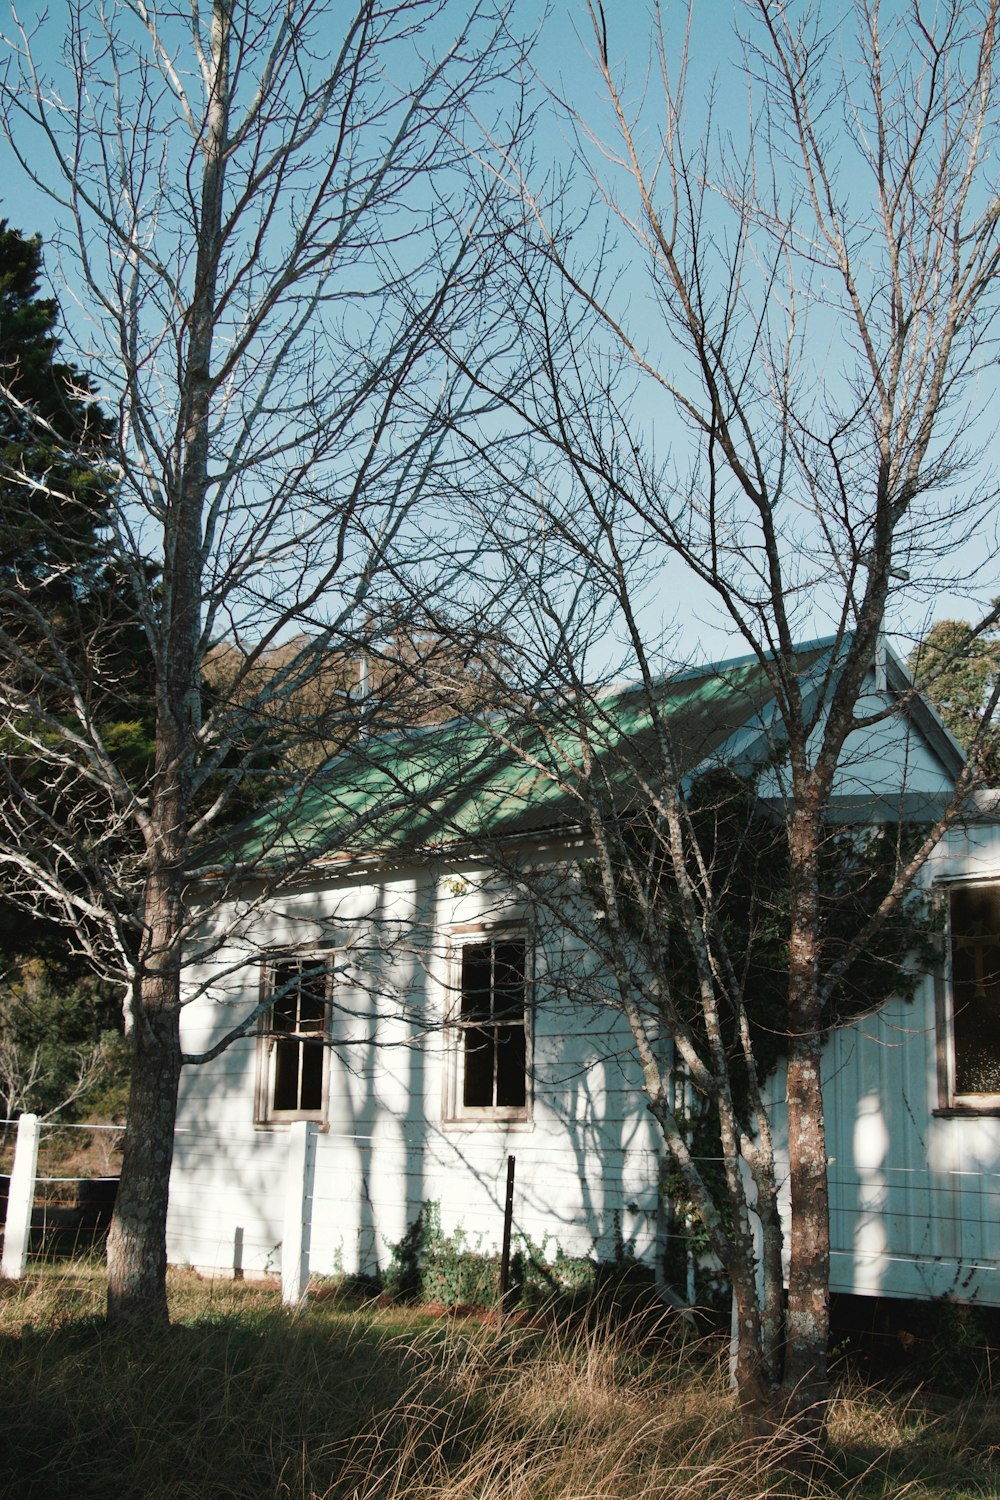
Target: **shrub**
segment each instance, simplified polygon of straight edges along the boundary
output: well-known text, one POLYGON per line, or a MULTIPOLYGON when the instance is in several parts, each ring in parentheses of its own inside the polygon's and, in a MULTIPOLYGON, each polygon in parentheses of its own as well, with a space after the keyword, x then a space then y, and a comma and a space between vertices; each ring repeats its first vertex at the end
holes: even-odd
MULTIPOLYGON (((435 1301, 447 1307, 492 1307, 499 1301, 501 1258, 497 1252, 483 1250, 481 1240, 473 1242, 459 1226, 450 1236, 442 1230, 439 1204, 426 1200, 401 1240, 389 1245, 390 1263, 382 1278, 383 1291, 402 1302, 435 1301)), ((548 1238, 538 1245, 524 1235, 516 1236, 512 1248, 509 1284, 509 1302, 531 1307, 563 1295, 590 1294, 599 1288, 637 1275, 646 1280, 650 1274, 636 1263, 633 1248, 616 1228, 613 1260, 603 1263, 591 1257, 569 1256, 557 1245, 551 1250, 548 1238)))

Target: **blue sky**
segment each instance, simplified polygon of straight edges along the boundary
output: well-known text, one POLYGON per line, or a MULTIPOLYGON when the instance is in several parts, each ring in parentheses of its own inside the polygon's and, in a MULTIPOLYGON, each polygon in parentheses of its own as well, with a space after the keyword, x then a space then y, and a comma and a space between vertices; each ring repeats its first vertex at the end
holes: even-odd
MULTIPOLYGON (((740 139, 745 106, 738 75, 730 71, 737 54, 734 19, 738 8, 724 0, 696 0, 688 94, 690 120, 699 126, 712 75, 720 80, 715 99, 715 127, 740 139)), ((607 124, 601 81, 587 53, 593 44, 586 11, 573 0, 556 0, 541 31, 535 59, 539 76, 589 120, 607 124)), ((708 604, 677 567, 668 567, 661 588, 653 589, 644 607, 651 634, 676 622, 686 634, 697 633, 704 655, 717 658, 742 647, 711 614, 708 604)), ((650 27, 647 6, 621 2, 606 5, 609 52, 636 91, 641 86, 650 52, 650 27)), ((4 147, 0 153, 4 184, 2 211, 13 225, 51 238, 55 223, 50 200, 19 178, 4 147)), ((542 164, 564 158, 567 151, 568 125, 554 113, 543 118, 537 138, 537 152, 542 164)), ((971 614, 973 605, 956 590, 939 595, 935 607, 937 616, 971 614)), ((670 441, 673 416, 664 408, 647 410, 642 416, 661 442, 670 441)), ((980 427, 977 438, 990 466, 995 464, 996 441, 992 426, 980 427)), ((55 289, 71 319, 72 285, 60 283, 54 266, 49 266, 55 289)), ((523 0, 515 15, 532 25, 535 8, 523 0)), ((681 26, 684 19, 683 6, 667 9, 668 24, 681 26)), ((981 554, 984 542, 970 543, 968 572, 981 554)), ((924 619, 922 609, 907 620, 911 629, 918 630, 924 619)), ((824 0, 823 17, 842 7, 824 0)), ((59 16, 60 4, 52 6, 53 20, 59 16)))

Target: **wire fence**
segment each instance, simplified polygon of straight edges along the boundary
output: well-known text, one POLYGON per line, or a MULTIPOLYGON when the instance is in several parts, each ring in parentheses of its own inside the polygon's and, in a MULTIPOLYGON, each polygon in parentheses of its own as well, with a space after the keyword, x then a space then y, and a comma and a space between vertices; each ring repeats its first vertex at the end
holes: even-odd
MULTIPOLYGON (((508 1154, 517 1158, 512 1228, 517 1246, 543 1260, 578 1257, 608 1262, 632 1257, 658 1270, 668 1261, 674 1283, 712 1271, 711 1257, 691 1206, 679 1196, 647 1134, 611 1141, 597 1131, 541 1140, 525 1133, 465 1132, 392 1122, 382 1127, 350 1132, 312 1131, 313 1160, 293 1202, 313 1273, 324 1275, 383 1272, 426 1203, 435 1204, 440 1235, 470 1254, 495 1255, 502 1239, 508 1154)), ((1000 1306, 1000 1162, 959 1161, 935 1166, 832 1162, 829 1169, 833 1290, 905 1297, 949 1297, 1000 1306)), ((289 1232, 289 1132, 222 1125, 177 1131, 169 1222, 170 1260, 229 1275, 281 1274, 289 1232)), ((102 1244, 112 1210, 124 1131, 118 1127, 40 1122, 38 1160, 30 1218, 29 1258, 90 1253, 102 1244)), ((0 1219, 4 1215, 18 1122, 0 1119, 0 1219)), ((704 1157, 701 1168, 717 1174, 722 1162, 704 1157)))
MULTIPOLYGON (((123 1127, 113 1125, 68 1123, 39 1121, 26 1244, 27 1259, 33 1262, 89 1256, 102 1250, 117 1194, 123 1127)), ((6 1224, 19 1121, 6 1119, 0 1122, 0 1219, 6 1224)))
MULTIPOLYGON (((302 1196, 302 1212, 309 1226, 311 1263, 318 1274, 382 1271, 426 1203, 435 1204, 441 1231, 471 1253, 496 1254, 502 1240, 508 1156, 516 1157, 513 1231, 522 1249, 529 1244, 541 1257, 563 1255, 611 1260, 622 1256, 652 1258, 662 1226, 660 1154, 644 1145, 593 1141, 584 1149, 531 1140, 526 1134, 389 1129, 318 1134, 315 1162, 302 1196)), ((213 1132, 201 1129, 177 1136, 170 1219, 172 1255, 198 1266, 265 1271, 279 1268, 284 1230, 286 1133, 213 1132)))
MULTIPOLYGON (((564 1142, 511 1134, 476 1137, 421 1126, 319 1136, 315 1168, 303 1191, 301 1212, 309 1227, 312 1266, 321 1273, 383 1270, 425 1202, 437 1204, 442 1234, 460 1237, 466 1248, 495 1254, 502 1233, 507 1154, 516 1155, 513 1233, 549 1261, 561 1253, 606 1261, 633 1255, 655 1269, 668 1262, 673 1283, 712 1275, 713 1264, 704 1232, 659 1152, 640 1140, 608 1140, 566 1132, 564 1142)), ((851 1294, 977 1299, 1000 1307, 1000 1159, 982 1162, 862 1166, 840 1160, 829 1165, 833 1289, 851 1294)), ((222 1270, 276 1270, 280 1267, 285 1205, 284 1140, 280 1132, 201 1131, 179 1146, 170 1220, 175 1258, 222 1270)), ((721 1159, 700 1158, 704 1173, 720 1176, 721 1159)))

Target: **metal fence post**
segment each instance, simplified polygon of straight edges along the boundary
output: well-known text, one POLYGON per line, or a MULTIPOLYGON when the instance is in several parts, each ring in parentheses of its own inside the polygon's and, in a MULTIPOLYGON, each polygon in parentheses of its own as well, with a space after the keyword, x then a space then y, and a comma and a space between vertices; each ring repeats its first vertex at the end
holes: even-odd
POLYGON ((9 1185, 4 1237, 4 1245, 0 1273, 4 1278, 19 1279, 23 1276, 27 1260, 36 1177, 40 1129, 40 1120, 35 1114, 26 1113, 19 1116, 13 1166, 9 1185))
POLYGON ((282 1302, 284 1306, 301 1307, 305 1301, 309 1276, 309 1249, 313 1164, 315 1148, 315 1129, 311 1122, 300 1120, 290 1124, 286 1170, 286 1189, 281 1259, 282 1275, 282 1302))
POLYGON ((515 1156, 508 1155, 501 1259, 498 1316, 498 1321, 501 1325, 508 1310, 510 1263, 515 1170, 515 1156))

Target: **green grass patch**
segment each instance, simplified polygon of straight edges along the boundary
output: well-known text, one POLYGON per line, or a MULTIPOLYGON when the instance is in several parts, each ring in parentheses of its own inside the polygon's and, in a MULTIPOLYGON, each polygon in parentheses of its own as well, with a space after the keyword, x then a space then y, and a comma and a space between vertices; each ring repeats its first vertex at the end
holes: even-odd
POLYGON ((327 1296, 293 1318, 282 1310, 274 1286, 171 1275, 172 1328, 138 1339, 113 1335, 103 1326, 103 1281, 98 1267, 64 1274, 51 1267, 0 1296, 2 1492, 24 1500, 187 1500, 542 1500, 755 1500, 759 1497, 853 1497, 857 1500, 963 1500, 1000 1494, 1000 1408, 987 1392, 959 1402, 844 1383, 832 1409, 829 1468, 809 1480, 784 1476, 774 1449, 745 1442, 728 1392, 720 1344, 691 1340, 677 1320, 654 1325, 651 1313, 563 1319, 541 1314, 506 1326, 327 1296))

